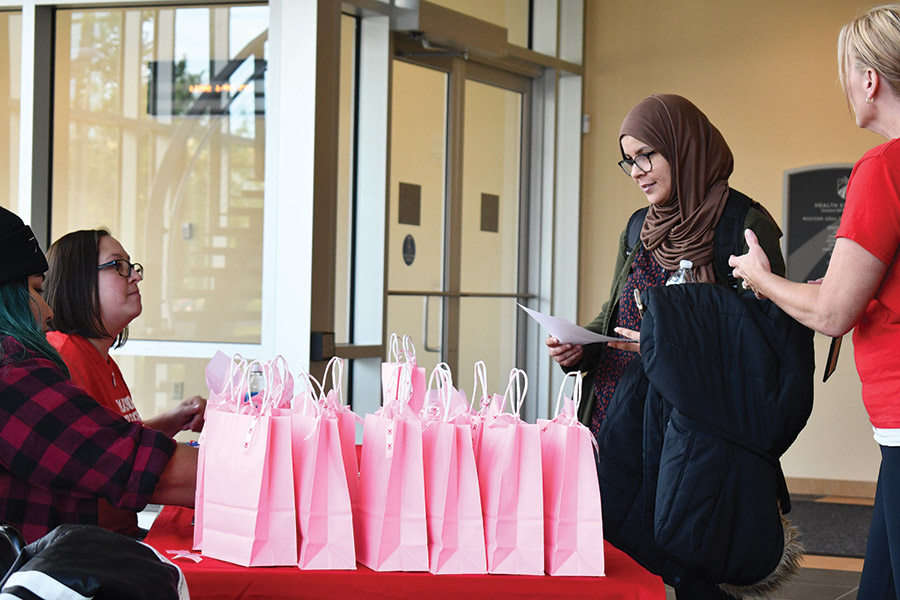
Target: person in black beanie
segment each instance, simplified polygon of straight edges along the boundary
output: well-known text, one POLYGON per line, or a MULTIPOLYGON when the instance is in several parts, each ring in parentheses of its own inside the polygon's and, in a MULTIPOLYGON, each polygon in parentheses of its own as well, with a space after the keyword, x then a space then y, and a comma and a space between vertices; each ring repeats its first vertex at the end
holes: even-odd
POLYGON ((44 273, 48 267, 45 257, 30 227, 25 225, 21 218, 9 211, 0 207, 0 255, 3 259, 0 263, 0 284, 23 278, 36 273, 44 273))
POLYGON ((137 423, 131 423, 106 409, 71 381, 64 362, 44 337, 52 312, 42 296, 47 261, 30 228, 15 214, 0 206, 0 519, 17 528, 30 543, 63 523, 97 524, 99 497, 116 507, 140 512, 149 502, 193 506, 196 480, 197 449, 176 443, 164 434, 137 423))

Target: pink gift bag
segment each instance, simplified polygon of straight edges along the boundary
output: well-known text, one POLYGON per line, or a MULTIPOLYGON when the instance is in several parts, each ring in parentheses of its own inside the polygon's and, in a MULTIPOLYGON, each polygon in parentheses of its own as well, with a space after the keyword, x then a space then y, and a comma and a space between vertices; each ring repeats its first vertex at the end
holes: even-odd
POLYGON ((261 391, 255 402, 243 402, 249 391, 246 376, 258 361, 249 364, 235 401, 231 406, 223 405, 217 410, 208 410, 205 428, 205 461, 203 477, 202 520, 202 551, 204 555, 244 566, 296 565, 298 555, 292 467, 291 417, 274 415, 279 398, 270 390, 261 391))
MULTIPOLYGON (((247 361, 237 353, 232 359, 218 350, 206 367, 205 372, 208 389, 208 397, 205 416, 212 410, 229 410, 222 405, 230 406, 234 402, 233 397, 238 393, 241 381, 247 361)), ((202 546, 203 502, 203 481, 205 466, 206 444, 205 446, 206 430, 204 427, 198 438, 199 449, 198 454, 197 479, 195 490, 195 509, 193 539, 193 550, 200 550, 202 546)))
POLYGON ((484 523, 488 573, 541 575, 544 571, 543 508, 540 432, 537 425, 524 423, 519 416, 527 390, 527 377, 523 370, 513 369, 498 413, 489 415, 482 426, 479 454, 476 458, 481 494, 484 523), (515 393, 513 414, 501 412, 510 393, 515 393))
POLYGON ((402 344, 396 333, 392 333, 390 338, 388 362, 382 363, 382 386, 383 396, 387 394, 389 386, 396 390, 399 386, 397 379, 401 373, 396 367, 406 362, 410 367, 411 387, 410 391, 411 395, 408 404, 413 413, 418 413, 422 410, 424 396, 426 389, 426 376, 425 369, 417 365, 416 351, 411 338, 407 335, 403 335, 402 344))
POLYGON ((298 566, 302 569, 356 569, 356 561, 351 503, 340 442, 337 417, 333 408, 327 404, 318 383, 311 376, 304 374, 309 392, 294 397, 294 405, 289 412, 291 419, 293 446, 293 479, 295 483, 296 515, 300 541, 298 566))
POLYGON ((594 441, 589 429, 577 420, 577 410, 581 400, 582 373, 570 371, 564 379, 558 395, 555 418, 551 420, 539 420, 543 474, 544 523, 544 568, 548 575, 604 576, 604 556, 601 499, 594 454, 594 441), (574 380, 573 398, 562 397, 568 379, 574 380))
POLYGON ((408 406, 411 390, 411 366, 407 363, 401 363, 394 368, 402 372, 396 378, 391 373, 391 381, 398 381, 398 386, 388 385, 382 408, 372 414, 366 415, 360 462, 359 489, 359 502, 355 510, 354 520, 357 560, 375 571, 428 571, 428 557, 421 420, 408 406))
POLYGON ((331 372, 332 388, 324 397, 324 404, 337 421, 338 432, 351 504, 355 506, 358 501, 359 462, 357 457, 356 438, 356 425, 364 420, 351 410, 349 406, 343 404, 342 388, 343 372, 343 359, 334 356, 326 366, 323 383, 331 372))
POLYGON ((445 363, 439 363, 430 376, 423 412, 423 444, 429 563, 429 571, 438 574, 477 574, 486 572, 486 561, 480 493, 468 414, 468 407, 463 394, 453 388, 451 371, 445 363), (439 387, 431 387, 436 380, 439 387))

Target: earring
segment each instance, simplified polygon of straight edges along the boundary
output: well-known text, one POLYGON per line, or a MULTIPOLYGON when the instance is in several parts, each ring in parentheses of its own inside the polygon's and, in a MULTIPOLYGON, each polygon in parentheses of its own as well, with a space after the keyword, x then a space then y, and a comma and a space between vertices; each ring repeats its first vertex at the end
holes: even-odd
POLYGON ((872 104, 874 100, 874 98, 872 97, 867 97, 866 99, 866 103, 868 104, 872 104))

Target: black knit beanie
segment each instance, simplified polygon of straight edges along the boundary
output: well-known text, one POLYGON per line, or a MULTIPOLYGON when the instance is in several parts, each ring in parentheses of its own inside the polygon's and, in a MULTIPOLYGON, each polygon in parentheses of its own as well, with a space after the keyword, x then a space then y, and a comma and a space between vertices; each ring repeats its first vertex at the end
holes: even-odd
POLYGON ((0 285, 21 279, 34 274, 43 274, 48 268, 47 261, 30 227, 25 225, 21 218, 7 209, 0 207, 0 285))

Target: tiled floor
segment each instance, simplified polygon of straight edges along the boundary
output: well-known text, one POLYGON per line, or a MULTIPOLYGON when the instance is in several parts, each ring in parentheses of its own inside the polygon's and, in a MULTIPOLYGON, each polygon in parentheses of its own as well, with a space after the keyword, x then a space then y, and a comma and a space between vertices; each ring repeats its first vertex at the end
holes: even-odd
MULTIPOLYGON (((776 595, 772 596, 770 600, 856 600, 863 559, 810 555, 806 555, 804 559, 803 565, 797 577, 776 595)), ((831 502, 873 504, 871 499, 836 497, 822 497, 816 501, 831 502)), ((675 600, 674 590, 667 587, 667 600, 675 600)))

